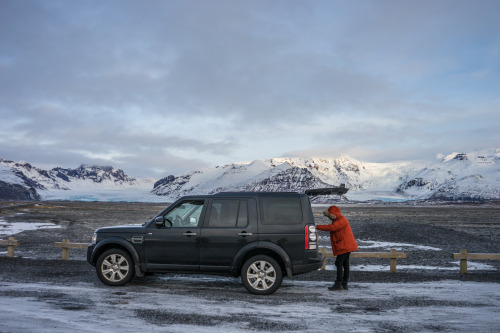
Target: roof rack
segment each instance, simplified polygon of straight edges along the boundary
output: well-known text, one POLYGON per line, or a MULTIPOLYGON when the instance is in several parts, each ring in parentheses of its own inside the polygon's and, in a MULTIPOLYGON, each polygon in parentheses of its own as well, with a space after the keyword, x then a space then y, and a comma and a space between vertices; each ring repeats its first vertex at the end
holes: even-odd
POLYGON ((323 188, 306 190, 305 193, 306 194, 311 197, 310 201, 311 201, 315 200, 318 196, 325 195, 337 195, 341 196, 346 193, 348 192, 348 190, 345 185, 346 184, 339 184, 341 185, 335 187, 323 188))

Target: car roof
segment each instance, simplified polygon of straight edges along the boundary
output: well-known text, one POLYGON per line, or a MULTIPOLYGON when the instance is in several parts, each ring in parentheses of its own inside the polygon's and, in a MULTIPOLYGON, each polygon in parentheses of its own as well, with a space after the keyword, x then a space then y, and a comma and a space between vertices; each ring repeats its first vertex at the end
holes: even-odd
POLYGON ((257 196, 297 196, 301 195, 300 193, 296 192, 222 192, 212 195, 215 197, 227 197, 234 196, 243 197, 250 196, 248 197, 257 196))
POLYGON ((219 198, 242 197, 277 197, 275 196, 284 197, 290 197, 303 196, 306 194, 295 192, 220 192, 215 194, 209 195, 191 195, 180 198, 181 199, 192 199, 199 198, 197 199, 208 198, 219 198))

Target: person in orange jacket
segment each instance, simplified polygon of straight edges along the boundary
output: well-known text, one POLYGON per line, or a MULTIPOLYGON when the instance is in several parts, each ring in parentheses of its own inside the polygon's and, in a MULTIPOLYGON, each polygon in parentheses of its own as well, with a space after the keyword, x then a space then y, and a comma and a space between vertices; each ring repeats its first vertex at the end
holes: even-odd
POLYGON ((317 225, 315 229, 323 231, 329 231, 333 254, 336 256, 335 264, 337 268, 337 276, 334 286, 327 288, 330 290, 348 290, 348 282, 350 269, 349 262, 350 253, 354 251, 359 250, 347 218, 342 215, 339 208, 335 206, 331 206, 322 213, 326 216, 333 222, 328 225, 317 225))

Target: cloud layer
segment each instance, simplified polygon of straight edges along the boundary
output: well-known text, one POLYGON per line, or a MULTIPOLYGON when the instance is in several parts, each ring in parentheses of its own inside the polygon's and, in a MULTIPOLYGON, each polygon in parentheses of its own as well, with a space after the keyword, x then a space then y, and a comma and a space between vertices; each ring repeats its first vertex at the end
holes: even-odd
POLYGON ((133 175, 157 177, 211 165, 286 155, 335 155, 346 153, 358 158, 376 161, 431 157, 437 154, 499 146, 500 104, 500 23, 495 16, 500 10, 499 1, 378 1, 373 3, 336 1, 81 1, 24 1, 2 0, 0 9, 0 157, 16 160, 27 160, 41 166, 76 166, 81 163, 114 165, 133 175))

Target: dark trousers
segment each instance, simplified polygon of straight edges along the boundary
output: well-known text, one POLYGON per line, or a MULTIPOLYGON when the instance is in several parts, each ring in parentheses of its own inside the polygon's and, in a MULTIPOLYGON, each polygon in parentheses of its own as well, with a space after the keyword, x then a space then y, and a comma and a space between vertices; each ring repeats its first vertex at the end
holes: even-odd
POLYGON ((337 276, 336 283, 342 283, 346 284, 348 282, 350 269, 349 262, 350 252, 347 253, 338 255, 335 261, 335 265, 337 269, 337 276))

